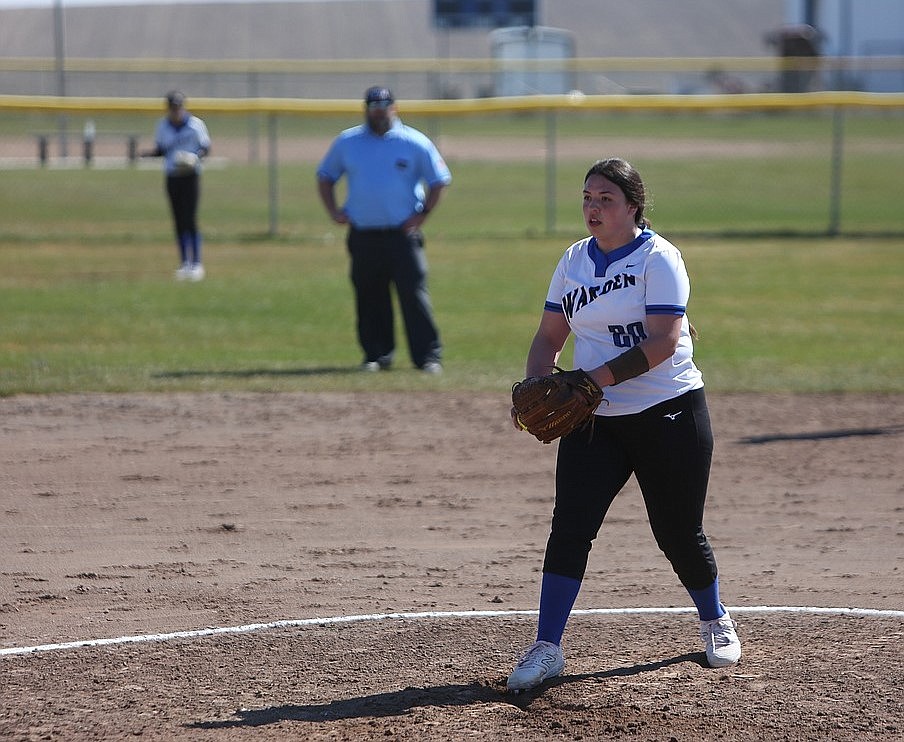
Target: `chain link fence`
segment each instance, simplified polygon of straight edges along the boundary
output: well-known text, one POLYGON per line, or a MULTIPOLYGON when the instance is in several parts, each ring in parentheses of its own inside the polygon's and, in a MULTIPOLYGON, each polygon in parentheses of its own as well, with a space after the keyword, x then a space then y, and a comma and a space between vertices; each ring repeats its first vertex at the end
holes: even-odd
MULTIPOLYGON (((652 215, 680 231, 707 233, 904 234, 904 214, 897 203, 904 188, 904 93, 875 93, 838 89, 798 93, 778 92, 789 60, 607 60, 560 60, 575 77, 575 91, 559 95, 451 97, 450 90, 493 90, 501 74, 525 76, 550 70, 547 62, 488 65, 486 60, 380 62, 380 69, 367 71, 364 63, 261 62, 203 63, 69 60, 65 73, 67 96, 52 95, 54 70, 50 60, 15 64, 9 59, 0 62, 0 75, 21 75, 29 94, 0 95, 0 169, 157 168, 137 158, 140 147, 150 146, 155 120, 163 114, 163 92, 175 86, 188 92, 190 109, 204 117, 214 138, 213 169, 263 169, 262 192, 247 195, 266 204, 268 231, 276 234, 284 220, 278 184, 287 171, 300 169, 308 178, 336 132, 361 121, 360 92, 376 78, 395 89, 402 118, 434 138, 456 173, 506 169, 529 181, 539 195, 531 214, 539 229, 556 232, 573 208, 574 178, 595 158, 614 154, 630 159, 660 185, 652 215), (618 81, 614 90, 673 87, 679 92, 583 94, 589 75, 618 81), (332 86, 332 76, 341 77, 350 94, 346 97, 319 97, 310 91, 332 86), (418 79, 426 97, 405 95, 418 79)), ((794 71, 844 83, 865 72, 847 60, 795 60, 794 71)), ((898 57, 872 61, 870 71, 902 75, 902 58, 898 57)))

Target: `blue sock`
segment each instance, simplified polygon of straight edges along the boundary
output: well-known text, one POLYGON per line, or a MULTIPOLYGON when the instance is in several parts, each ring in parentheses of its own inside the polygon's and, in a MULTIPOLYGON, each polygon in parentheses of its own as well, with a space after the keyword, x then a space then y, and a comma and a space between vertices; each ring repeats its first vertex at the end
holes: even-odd
POLYGON ((180 260, 181 264, 185 264, 190 263, 189 255, 190 247, 190 239, 191 237, 189 233, 183 233, 179 235, 179 244, 180 260))
POLYGON ((581 580, 550 573, 543 573, 541 588, 537 640, 550 642, 559 646, 569 616, 581 586, 581 580))
POLYGON ((190 261, 194 264, 200 265, 202 261, 201 258, 201 246, 202 240, 199 232, 193 232, 191 235, 191 243, 193 255, 193 259, 190 261))
POLYGON ((706 588, 699 590, 687 590, 697 609, 701 621, 705 621, 714 620, 724 615, 726 611, 720 601, 718 576, 713 583, 706 588))

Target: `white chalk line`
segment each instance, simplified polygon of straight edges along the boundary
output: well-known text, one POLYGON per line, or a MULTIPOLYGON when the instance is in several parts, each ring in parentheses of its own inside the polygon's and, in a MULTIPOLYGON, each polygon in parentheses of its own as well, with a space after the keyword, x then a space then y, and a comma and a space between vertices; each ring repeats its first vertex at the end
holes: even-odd
MULTIPOLYGON (((513 610, 479 611, 469 611, 421 612, 407 612, 340 616, 277 621, 226 627, 210 627, 203 629, 165 633, 85 640, 32 646, 4 648, 0 650, 0 656, 6 656, 114 645, 153 642, 163 642, 175 639, 200 638, 224 634, 240 634, 279 629, 372 621, 443 618, 488 618, 522 616, 538 616, 538 610, 513 610)), ((790 606, 762 606, 740 607, 728 606, 731 614, 754 613, 803 613, 900 618, 904 619, 904 611, 894 610, 855 608, 790 606)), ((629 608, 573 609, 570 615, 611 615, 696 613, 696 608, 680 607, 637 607, 629 608)))

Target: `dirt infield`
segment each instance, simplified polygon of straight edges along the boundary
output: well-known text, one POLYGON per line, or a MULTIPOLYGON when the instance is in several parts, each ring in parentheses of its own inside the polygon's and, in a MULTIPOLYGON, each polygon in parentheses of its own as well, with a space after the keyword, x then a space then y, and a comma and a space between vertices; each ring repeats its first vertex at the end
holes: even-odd
POLYGON ((904 459, 904 409, 901 396, 710 395, 717 446, 706 524, 720 564, 724 600, 733 608, 745 650, 741 665, 721 671, 706 668, 691 612, 638 612, 636 608, 686 608, 689 601, 654 545, 634 483, 619 497, 596 543, 577 609, 624 609, 575 614, 566 633, 566 673, 542 691, 515 698, 504 694, 504 680, 518 654, 533 638, 535 616, 501 612, 533 610, 551 507, 555 448, 509 429, 505 395, 289 394, 82 395, 1 399, 0 592, 0 738, 14 740, 166 739, 439 740, 904 740, 904 459), (39 645, 348 616, 370 619, 263 626, 241 632, 25 651, 39 645), (872 609, 867 612, 792 610, 788 607, 872 609), (386 618, 397 611, 429 615, 386 618))

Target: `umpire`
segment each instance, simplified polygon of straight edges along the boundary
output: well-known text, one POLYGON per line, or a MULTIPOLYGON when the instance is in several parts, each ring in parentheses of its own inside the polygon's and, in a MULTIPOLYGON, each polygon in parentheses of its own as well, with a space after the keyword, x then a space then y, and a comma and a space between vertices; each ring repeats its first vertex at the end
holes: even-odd
POLYGON ((392 92, 384 87, 370 87, 365 94, 365 123, 338 134, 317 169, 318 191, 325 208, 335 223, 349 225, 347 245, 351 261, 351 280, 355 291, 358 339, 364 354, 363 371, 377 371, 391 367, 395 349, 392 286, 395 288, 406 331, 411 359, 416 367, 427 373, 441 373, 442 348, 427 287, 427 265, 421 228, 429 213, 437 206, 443 189, 451 182, 451 174, 433 142, 421 132, 400 122, 392 92), (335 184, 345 175, 347 179, 347 199, 341 208, 336 204, 335 184))

